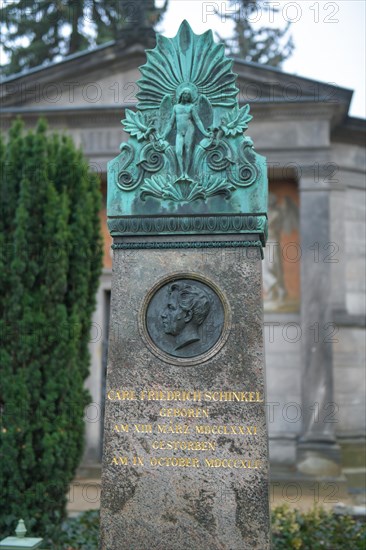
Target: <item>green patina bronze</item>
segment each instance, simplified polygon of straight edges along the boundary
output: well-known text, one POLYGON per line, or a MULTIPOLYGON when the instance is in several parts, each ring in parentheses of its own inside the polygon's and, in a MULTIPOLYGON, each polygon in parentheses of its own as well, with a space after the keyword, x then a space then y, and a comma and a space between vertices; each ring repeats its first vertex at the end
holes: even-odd
POLYGON ((215 44, 211 30, 199 36, 194 34, 188 23, 184 21, 175 37, 171 39, 158 35, 156 48, 147 52, 147 63, 141 68, 142 78, 138 81, 139 87, 137 111, 126 110, 124 129, 130 136, 128 142, 121 144, 121 153, 108 165, 108 223, 112 236, 181 234, 191 235, 213 233, 227 234, 240 233, 257 235, 264 246, 267 235, 267 172, 265 158, 254 151, 252 139, 244 134, 252 117, 249 113, 249 105, 239 108, 237 97, 236 76, 232 71, 232 61, 225 56, 223 44, 215 44))
POLYGON ((26 529, 24 521, 20 519, 15 530, 16 536, 11 536, 7 537, 0 542, 0 546, 1 550, 32 550, 39 549, 43 541, 43 538, 26 537, 27 529, 26 529))

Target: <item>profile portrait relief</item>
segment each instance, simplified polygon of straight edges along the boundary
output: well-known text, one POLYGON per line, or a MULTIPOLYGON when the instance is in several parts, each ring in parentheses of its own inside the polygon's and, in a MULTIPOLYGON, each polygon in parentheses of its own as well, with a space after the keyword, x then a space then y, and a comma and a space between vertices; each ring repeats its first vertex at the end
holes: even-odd
POLYGON ((143 329, 146 336, 145 341, 153 346, 153 351, 169 362, 174 358, 187 359, 197 357, 202 357, 216 346, 223 333, 225 322, 225 312, 223 303, 219 295, 212 286, 199 279, 200 278, 170 278, 157 285, 156 289, 152 290, 145 303, 143 329))
POLYGON ((161 314, 164 332, 171 335, 175 336, 176 350, 183 348, 201 339, 198 330, 207 317, 212 304, 211 298, 205 290, 193 284, 183 283, 174 283, 170 285, 168 293, 168 300, 161 314))

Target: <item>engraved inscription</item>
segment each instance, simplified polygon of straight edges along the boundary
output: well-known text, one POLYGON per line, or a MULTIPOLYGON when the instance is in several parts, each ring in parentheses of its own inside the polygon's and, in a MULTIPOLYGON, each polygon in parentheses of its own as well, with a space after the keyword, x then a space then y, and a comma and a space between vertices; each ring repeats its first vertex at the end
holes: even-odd
POLYGON ((262 460, 256 454, 256 447, 262 432, 262 427, 254 423, 251 409, 264 406, 263 392, 255 390, 245 389, 208 390, 202 389, 189 390, 185 389, 155 390, 148 388, 142 388, 138 390, 125 388, 117 388, 108 390, 107 396, 109 400, 115 403, 117 410, 123 401, 139 401, 149 406, 154 401, 165 401, 167 406, 160 408, 159 402, 159 412, 151 423, 141 423, 134 421, 125 424, 127 417, 123 421, 116 416, 116 422, 111 423, 110 428, 119 442, 116 448, 119 454, 114 454, 110 462, 115 466, 134 467, 175 468, 190 467, 204 469, 208 468, 258 470, 263 468, 262 460), (240 424, 217 424, 217 407, 234 402, 243 406, 241 417, 247 421, 240 424), (136 436, 147 455, 133 456, 125 446, 125 440, 133 441, 136 436), (191 408, 181 407, 168 407, 170 402, 194 402, 199 405, 191 408), (233 447, 233 456, 227 454, 226 441, 233 447), (197 453, 203 458, 193 458, 186 455, 197 453), (211 403, 208 407, 202 406, 204 402, 211 403))

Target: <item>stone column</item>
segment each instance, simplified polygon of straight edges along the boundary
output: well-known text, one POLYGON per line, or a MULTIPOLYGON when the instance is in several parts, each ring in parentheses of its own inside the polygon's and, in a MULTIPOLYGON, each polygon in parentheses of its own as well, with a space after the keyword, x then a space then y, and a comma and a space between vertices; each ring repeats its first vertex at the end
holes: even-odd
POLYGON ((330 252, 330 195, 329 190, 314 180, 310 173, 302 178, 300 184, 300 229, 302 253, 301 266, 301 312, 302 334, 302 398, 303 420, 302 433, 298 446, 298 470, 303 474, 311 476, 338 476, 340 472, 340 449, 336 442, 335 431, 339 413, 337 403, 334 402, 333 379, 332 336, 336 328, 332 323, 332 296, 330 252))
POLYGON ((347 173, 337 172, 334 177, 329 194, 330 224, 330 242, 329 247, 326 253, 328 253, 327 261, 330 265, 331 270, 332 304, 333 315, 337 319, 341 315, 345 315, 347 310, 346 305, 346 229, 345 224, 346 198, 346 187, 344 182, 347 181, 347 173))

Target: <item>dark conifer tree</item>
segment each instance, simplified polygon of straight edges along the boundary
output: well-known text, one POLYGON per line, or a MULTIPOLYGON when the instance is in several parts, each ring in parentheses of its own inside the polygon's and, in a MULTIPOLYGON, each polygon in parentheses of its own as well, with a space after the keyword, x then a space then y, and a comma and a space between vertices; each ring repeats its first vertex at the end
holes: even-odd
POLYGON ((291 56, 294 47, 292 38, 289 34, 289 27, 290 23, 286 23, 281 27, 275 27, 268 24, 261 25, 261 18, 270 24, 271 18, 269 15, 278 14, 278 9, 271 6, 269 2, 264 2, 257 0, 229 0, 230 8, 226 13, 225 16, 234 22, 234 36, 228 40, 223 40, 230 54, 241 58, 247 61, 258 63, 275 67, 280 67, 285 60, 291 56))
POLYGON ((86 162, 68 137, 47 136, 45 123, 41 121, 35 133, 23 134, 22 124, 18 120, 12 127, 6 146, 1 141, 0 152, 1 168, 0 199, 2 210, 0 226, 0 322, 1 351, 0 404, 2 413, 0 483, 1 488, 0 529, 1 534, 12 534, 18 519, 23 518, 34 533, 45 535, 57 529, 65 516, 66 494, 82 455, 84 427, 83 412, 90 398, 84 386, 89 366, 88 343, 95 298, 101 267, 102 250, 99 219, 100 199, 99 181, 89 170, 86 162))
POLYGON ((5 2, 1 12, 3 46, 11 61, 4 68, 5 74, 12 74, 49 62, 61 59, 63 56, 73 54, 100 44, 123 37, 136 39, 136 35, 143 43, 147 33, 161 18, 167 7, 168 0, 166 0, 163 7, 158 9, 155 5, 155 0, 106 0, 15 0, 5 2))

